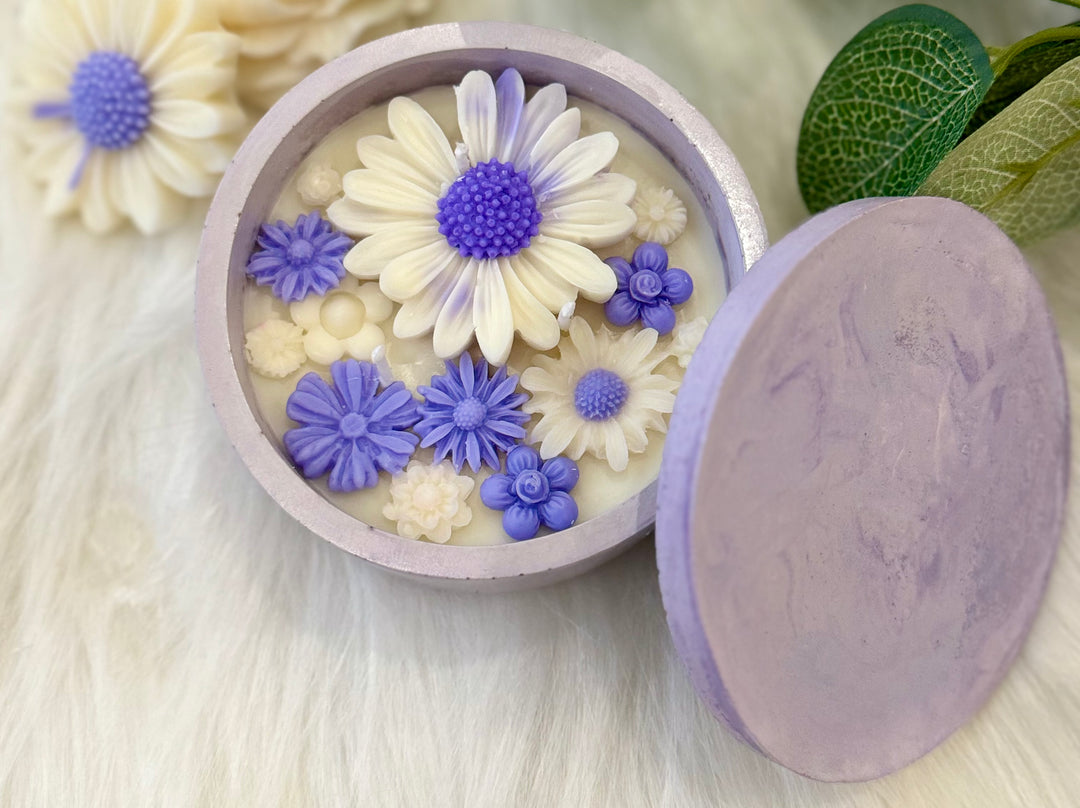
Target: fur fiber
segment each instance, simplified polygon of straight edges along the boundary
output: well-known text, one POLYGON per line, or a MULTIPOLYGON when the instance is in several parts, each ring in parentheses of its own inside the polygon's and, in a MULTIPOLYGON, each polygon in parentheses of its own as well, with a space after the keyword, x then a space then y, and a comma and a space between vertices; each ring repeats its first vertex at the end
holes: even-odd
MULTIPOLYGON (((205 206, 194 206, 186 226, 159 238, 89 236, 75 221, 49 222, 37 217, 40 195, 22 173, 5 113, 0 185, 0 805, 17 808, 87 806, 474 806, 498 808, 694 806, 1049 807, 1080 805, 1080 500, 1076 495, 1044 607, 1017 664, 984 711, 940 748, 901 773, 866 785, 825 785, 803 779, 761 758, 726 734, 693 694, 666 632, 651 542, 583 578, 553 588, 510 596, 460 596, 429 590, 389 577, 302 530, 269 500, 234 456, 207 403, 193 346, 193 263, 205 206)), ((705 111, 744 163, 776 240, 805 217, 793 169, 802 106, 832 54, 865 22, 899 2, 849 0, 442 0, 434 19, 506 18, 560 27, 599 39, 656 69, 705 111)), ((1080 228, 1027 250, 1056 311, 1075 402, 1080 399, 1080 228)), ((942 0, 989 43, 1004 44, 1039 28, 1079 16, 1045 0, 942 0)), ((0 22, 1 87, 8 87, 15 2, 2 0, 0 22)))

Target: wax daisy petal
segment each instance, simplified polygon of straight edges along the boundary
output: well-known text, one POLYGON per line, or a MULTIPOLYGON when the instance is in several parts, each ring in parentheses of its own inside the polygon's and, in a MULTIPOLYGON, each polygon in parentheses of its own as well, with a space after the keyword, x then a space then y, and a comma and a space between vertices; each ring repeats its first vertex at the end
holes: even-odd
POLYGON ((631 437, 647 430, 667 431, 663 416, 673 408, 676 382, 652 371, 664 356, 654 350, 658 336, 654 330, 627 331, 615 336, 604 326, 594 333, 582 318, 575 318, 570 327, 570 341, 561 343, 559 360, 540 356, 536 365, 522 374, 521 385, 533 395, 523 406, 524 411, 542 416, 529 434, 529 442, 540 445, 539 456, 548 459, 565 452, 574 461, 586 453, 607 461, 613 470, 622 471, 628 466, 629 454, 644 451, 645 447, 631 437))
POLYGON ((456 363, 447 361, 445 374, 433 377, 431 385, 421 385, 417 390, 425 399, 419 408, 420 422, 415 426, 423 447, 435 446, 436 463, 449 456, 456 470, 460 471, 465 463, 476 473, 483 463, 497 470, 500 465, 497 452, 506 452, 520 439, 525 437, 524 425, 530 417, 520 410, 527 396, 517 392, 517 377, 508 376, 502 367, 489 377, 487 361, 474 362, 467 352, 456 363))
POLYGON ((439 245, 437 227, 432 223, 422 223, 383 230, 359 241, 344 258, 345 269, 351 274, 363 279, 379 279, 390 263, 397 259, 415 251, 439 245))
POLYGON ((616 136, 609 132, 601 132, 578 140, 568 146, 548 163, 537 171, 534 182, 541 192, 556 193, 563 189, 569 188, 590 178, 599 172, 607 168, 616 155, 619 145, 616 136))
POLYGON ((406 431, 418 418, 417 403, 399 381, 380 391, 377 371, 370 363, 347 360, 331 366, 332 385, 313 372, 301 379, 286 405, 286 414, 301 426, 285 432, 284 439, 285 447, 307 478, 320 477, 329 470, 328 484, 331 490, 345 492, 373 486, 381 469, 396 474, 404 467, 419 440, 414 434, 406 431))
POLYGON ((471 522, 472 512, 466 501, 476 482, 469 477, 457 476, 449 463, 441 463, 431 466, 412 460, 404 472, 394 477, 390 487, 391 501, 383 508, 383 515, 396 523, 398 534, 408 538, 425 537, 433 542, 446 543, 451 537, 454 528, 463 527, 471 522))
MULTIPOLYGON (((483 71, 473 71, 466 75, 456 90, 458 114, 458 119, 469 160, 473 164, 482 163, 493 159, 497 144, 499 112, 495 87, 491 77, 483 71)), ((514 103, 520 105, 522 97, 511 97, 514 103)))
MULTIPOLYGON (((508 159, 516 165, 523 165, 542 135, 546 132, 552 123, 567 109, 567 98, 565 87, 559 83, 541 87, 523 109, 517 135, 508 159)), ((514 73, 518 71, 506 71, 514 73)))
POLYGON ((302 329, 293 323, 277 319, 271 319, 246 333, 245 338, 245 355, 252 368, 261 375, 271 378, 283 378, 297 370, 306 358, 302 329))
POLYGON ((580 110, 566 108, 566 89, 557 84, 542 88, 526 104, 522 76, 510 69, 494 80, 482 70, 468 73, 457 88, 458 121, 464 144, 456 153, 430 115, 414 101, 396 97, 389 106, 388 119, 393 138, 362 138, 356 150, 365 167, 344 176, 344 198, 330 205, 327 216, 343 231, 365 239, 344 259, 347 270, 365 278, 378 277, 384 294, 401 305, 394 324, 394 334, 413 337, 431 332, 434 350, 442 359, 457 356, 475 340, 487 361, 500 365, 509 354, 516 332, 537 349, 550 350, 558 339, 554 317, 580 295, 604 303, 616 289, 612 270, 590 251, 619 242, 633 230, 635 219, 628 205, 634 184, 626 178, 601 176, 616 152, 619 141, 609 132, 580 139, 580 110))
POLYGON ((395 140, 401 144, 405 151, 405 158, 440 182, 450 182, 457 177, 457 160, 444 133, 428 112, 416 102, 406 97, 398 97, 391 101, 388 111, 388 123, 395 140))
POLYGON ((574 186, 550 195, 548 202, 553 208, 593 200, 601 200, 628 205, 634 197, 637 186, 634 180, 621 174, 605 172, 574 186))
POLYGON ((610 244, 612 238, 617 238, 633 224, 633 213, 623 203, 595 199, 569 203, 552 208, 551 214, 540 228, 540 232, 549 237, 567 239, 587 247, 591 247, 601 244, 610 244))
POLYGON ((56 215, 79 211, 87 228, 97 232, 112 230, 127 218, 142 232, 155 233, 175 223, 185 211, 184 199, 212 194, 227 161, 220 154, 233 152, 246 122, 234 92, 239 39, 221 29, 214 14, 192 0, 168 3, 157 0, 59 0, 29 4, 22 19, 17 81, 11 96, 15 106, 25 117, 18 128, 29 149, 28 169, 34 177, 48 186, 46 212, 56 215), (200 82, 179 80, 193 69, 192 63, 199 63, 200 82))
POLYGON ((610 322, 618 326, 627 326, 639 319, 646 328, 654 329, 661 335, 669 334, 675 326, 676 316, 672 307, 686 302, 693 293, 693 279, 683 269, 669 268, 668 252, 658 243, 644 243, 636 249, 631 263, 617 256, 606 260, 615 273, 618 291, 605 303, 605 314, 610 322))
POLYGON ((577 522, 578 507, 569 492, 577 482, 577 465, 562 457, 559 464, 546 463, 541 466, 539 456, 535 449, 527 446, 517 446, 508 453, 506 473, 493 475, 481 484, 480 493, 482 502, 491 509, 503 511, 503 526, 506 533, 515 540, 526 540, 534 537, 542 524, 553 530, 565 530, 577 522))

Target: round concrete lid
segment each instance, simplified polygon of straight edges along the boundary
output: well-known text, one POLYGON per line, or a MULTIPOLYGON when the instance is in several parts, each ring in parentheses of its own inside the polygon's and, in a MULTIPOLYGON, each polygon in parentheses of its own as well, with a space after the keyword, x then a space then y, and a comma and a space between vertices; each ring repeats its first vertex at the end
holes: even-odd
POLYGON ((1043 294, 1018 250, 989 220, 958 202, 930 198, 855 201, 818 216, 768 251, 724 304, 689 367, 667 437, 658 498, 657 546, 664 600, 674 638, 699 692, 722 721, 750 746, 799 773, 826 781, 866 780, 892 772, 926 753, 971 717, 999 683, 1022 644, 1039 605, 1062 527, 1069 457, 1067 394, 1061 355, 1043 294))

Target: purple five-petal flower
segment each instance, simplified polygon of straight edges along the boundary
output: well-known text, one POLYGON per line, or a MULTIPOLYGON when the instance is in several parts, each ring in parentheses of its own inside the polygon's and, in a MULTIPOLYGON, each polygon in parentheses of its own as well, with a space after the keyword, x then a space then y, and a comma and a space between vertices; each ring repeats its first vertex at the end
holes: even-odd
POLYGON ((351 359, 332 363, 330 369, 332 385, 315 373, 308 373, 299 382, 287 401, 286 414, 301 425, 286 432, 284 438, 285 447, 306 478, 317 478, 329 472, 329 488, 334 491, 347 492, 375 486, 380 469, 395 474, 402 470, 415 450, 419 438, 407 430, 419 420, 416 401, 402 382, 398 381, 379 391, 379 374, 372 364, 351 359))
POLYGON ((674 329, 676 318, 672 307, 687 302, 693 291, 693 282, 689 274, 682 269, 668 268, 668 254, 664 247, 657 243, 647 242, 637 248, 630 262, 618 257, 609 258, 606 262, 614 269, 617 281, 617 290, 605 305, 605 314, 610 322, 618 326, 628 326, 639 319, 646 328, 652 328, 664 336, 674 329))
POLYGON ((481 500, 490 509, 503 511, 503 528, 510 537, 519 541, 534 538, 542 524, 554 531, 567 529, 575 523, 578 517, 578 506, 569 493, 577 483, 579 476, 578 465, 566 457, 558 456, 542 463, 537 449, 522 445, 510 450, 506 460, 506 473, 496 474, 483 481, 480 490, 481 500))
POLYGON ((332 229, 332 225, 316 213, 299 216, 293 226, 279 220, 276 224, 263 224, 256 239, 257 247, 248 260, 247 273, 257 284, 271 286, 272 293, 286 303, 298 302, 310 294, 324 295, 331 289, 336 288, 345 274, 343 258, 353 245, 352 239, 332 229))

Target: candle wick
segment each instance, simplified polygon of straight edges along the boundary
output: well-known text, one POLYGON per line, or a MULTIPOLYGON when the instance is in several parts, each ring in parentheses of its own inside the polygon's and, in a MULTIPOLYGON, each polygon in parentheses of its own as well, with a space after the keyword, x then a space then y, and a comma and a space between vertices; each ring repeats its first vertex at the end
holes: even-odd
POLYGON ((384 345, 378 345, 372 350, 371 361, 378 373, 382 385, 386 387, 393 383, 394 379, 391 370, 391 368, 386 356, 386 350, 384 345))
POLYGON ((576 310, 576 301, 571 301, 563 306, 558 315, 557 320, 560 329, 564 331, 568 329, 576 310))

